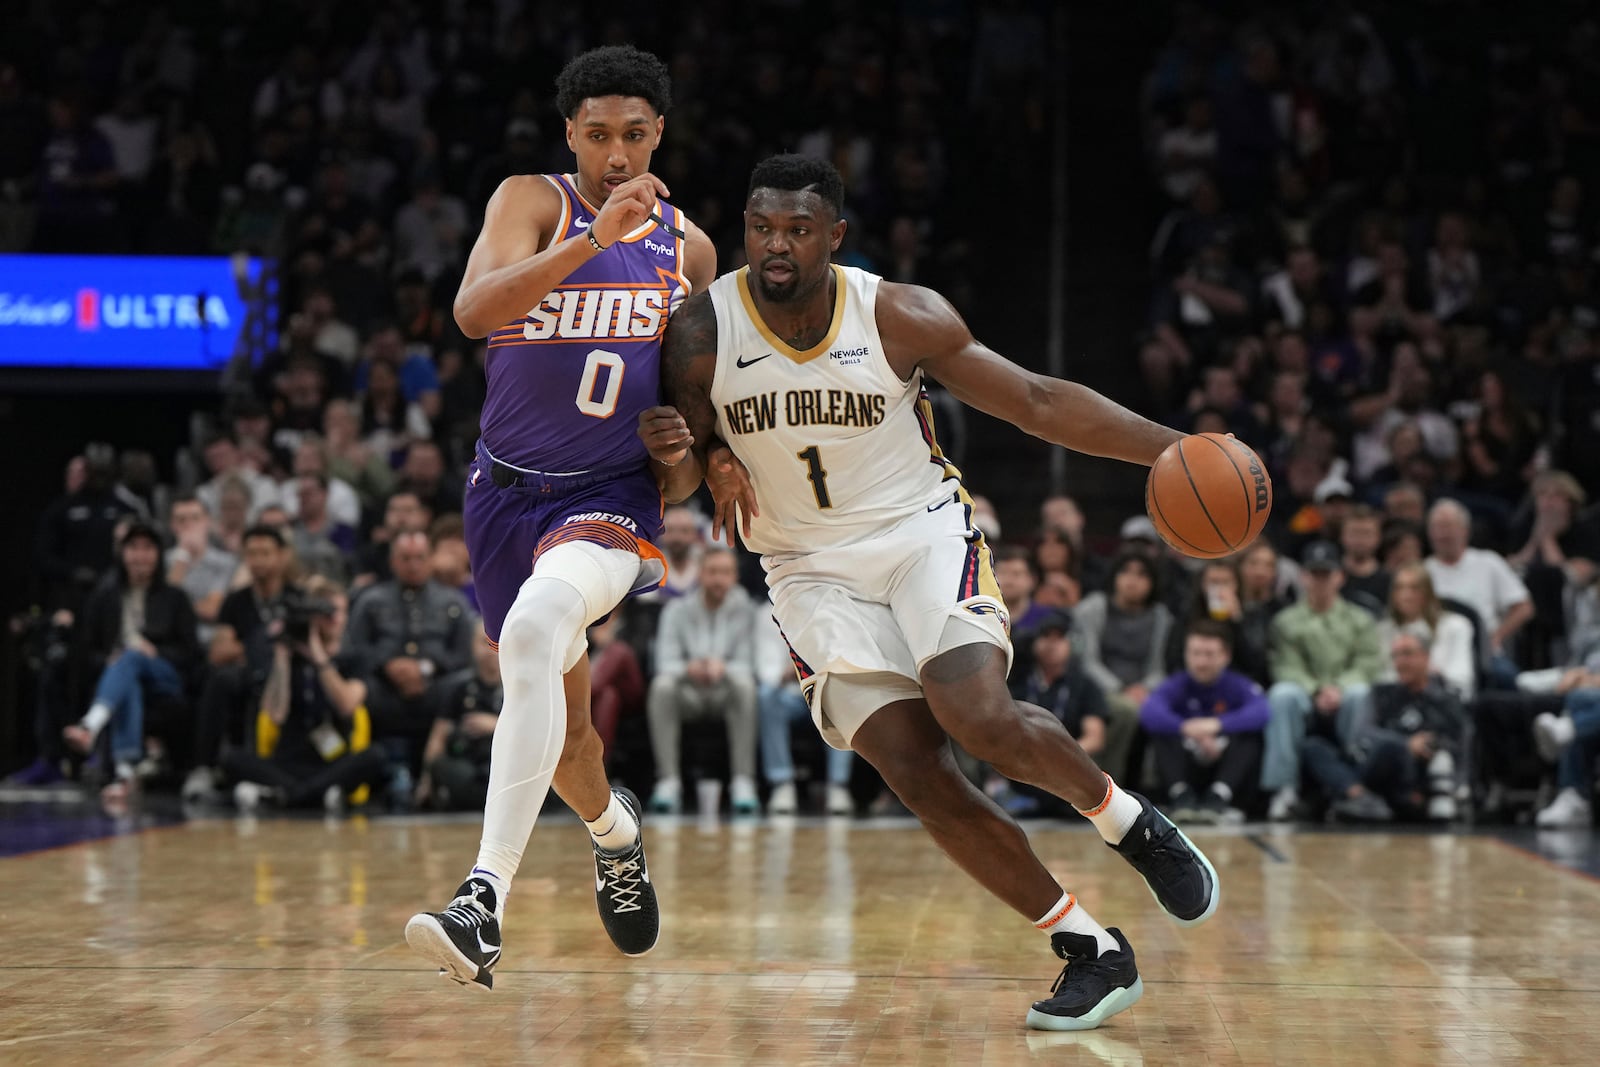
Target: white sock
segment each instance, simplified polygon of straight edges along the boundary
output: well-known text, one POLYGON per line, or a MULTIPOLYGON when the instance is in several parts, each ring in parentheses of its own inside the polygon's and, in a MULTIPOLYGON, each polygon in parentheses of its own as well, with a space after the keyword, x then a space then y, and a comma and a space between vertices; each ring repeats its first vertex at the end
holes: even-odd
POLYGON ((1058 932, 1067 932, 1095 936, 1099 954, 1120 949, 1114 938, 1102 927, 1078 904, 1074 895, 1064 892, 1057 904, 1033 925, 1048 935, 1058 932))
POLYGON ((81 721, 81 725, 88 730, 92 738, 97 738, 111 718, 112 710, 110 706, 99 701, 93 703, 81 721))
POLYGON ((527 840, 545 799, 564 745, 566 712, 561 667, 573 633, 583 630, 585 603, 575 588, 556 578, 531 578, 523 587, 502 629, 500 655, 503 703, 492 741, 490 771, 480 848, 472 873, 487 878, 496 890, 501 908, 517 871, 527 840))
POLYGON ((639 826, 626 806, 616 794, 612 793, 607 807, 594 821, 585 820, 585 824, 595 842, 603 849, 610 852, 620 852, 631 847, 639 839, 639 826))
POLYGON ((1114 845, 1120 843, 1127 831, 1139 817, 1143 809, 1139 802, 1117 786, 1110 776, 1106 775, 1107 793, 1098 806, 1090 810, 1078 809, 1080 814, 1091 820, 1106 842, 1114 845))

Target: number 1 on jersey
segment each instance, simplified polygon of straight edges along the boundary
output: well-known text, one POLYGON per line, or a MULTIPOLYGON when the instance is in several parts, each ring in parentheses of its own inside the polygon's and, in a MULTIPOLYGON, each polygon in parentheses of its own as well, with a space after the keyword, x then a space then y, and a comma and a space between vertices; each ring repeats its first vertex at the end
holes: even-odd
POLYGON ((829 509, 832 505, 826 482, 827 471, 823 468, 818 447, 813 445, 797 453, 797 458, 807 464, 809 477, 819 509, 829 509))
POLYGON ((609 418, 616 409, 625 369, 622 357, 618 353, 597 349, 588 353, 575 401, 576 406, 583 414, 597 418, 609 418), (595 399, 595 393, 601 368, 606 368, 608 372, 604 392, 600 399, 595 399))

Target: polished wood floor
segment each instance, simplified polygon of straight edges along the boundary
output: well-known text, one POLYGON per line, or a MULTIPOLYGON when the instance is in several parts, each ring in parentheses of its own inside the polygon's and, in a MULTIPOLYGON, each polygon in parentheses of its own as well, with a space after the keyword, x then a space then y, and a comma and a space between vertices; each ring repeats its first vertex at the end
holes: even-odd
POLYGON ((1103 923, 1124 927, 1138 954, 1147 994, 1137 1007, 1090 1034, 1034 1034, 1021 1025, 1030 1001, 1045 994, 1059 967, 1039 935, 964 879, 911 824, 656 821, 648 827, 649 858, 666 916, 661 945, 636 961, 615 954, 595 917, 589 852, 579 824, 547 818, 536 831, 510 904, 504 957, 491 995, 440 980, 405 949, 401 928, 413 910, 444 903, 476 849, 475 823, 356 818, 342 821, 199 821, 0 861, 0 1064, 26 1064, 708 1064, 1381 1064, 1594 1063, 1600 1026, 1600 883, 1483 836, 1197 832, 1224 884, 1222 909, 1208 925, 1189 931, 1166 921, 1135 874, 1085 827, 1034 829, 1040 855, 1103 923))

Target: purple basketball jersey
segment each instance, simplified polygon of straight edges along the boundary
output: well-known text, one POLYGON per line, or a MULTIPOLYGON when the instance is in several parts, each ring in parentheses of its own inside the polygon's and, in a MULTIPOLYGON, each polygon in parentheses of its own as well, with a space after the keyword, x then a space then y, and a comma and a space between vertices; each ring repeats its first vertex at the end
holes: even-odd
MULTIPOLYGON (((658 403, 660 342, 668 317, 686 295, 687 285, 682 276, 682 240, 649 222, 581 265, 524 317, 489 334, 486 364, 487 396, 481 415, 481 440, 493 458, 518 467, 555 473, 618 469, 647 463, 647 452, 636 432, 639 412, 658 403)), ((554 241, 583 239, 598 212, 579 195, 570 176, 544 175, 561 195, 563 207, 554 241)), ((679 229, 684 224, 675 209, 661 201, 658 214, 679 229)))

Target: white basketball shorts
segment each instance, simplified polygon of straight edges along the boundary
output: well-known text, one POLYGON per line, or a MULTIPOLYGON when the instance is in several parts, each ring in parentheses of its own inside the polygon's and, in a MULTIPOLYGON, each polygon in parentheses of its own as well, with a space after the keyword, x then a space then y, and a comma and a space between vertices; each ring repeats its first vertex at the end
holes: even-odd
POLYGON ((767 570, 774 614, 787 641, 814 720, 823 738, 834 748, 849 749, 851 737, 868 716, 891 701, 921 698, 920 670, 934 655, 969 643, 984 642, 1005 649, 1010 664, 1009 618, 994 575, 990 548, 967 520, 967 509, 954 499, 949 505, 918 514, 870 541, 774 560, 767 570), (829 679, 849 679, 830 690, 829 679))

